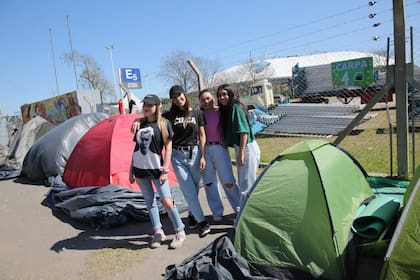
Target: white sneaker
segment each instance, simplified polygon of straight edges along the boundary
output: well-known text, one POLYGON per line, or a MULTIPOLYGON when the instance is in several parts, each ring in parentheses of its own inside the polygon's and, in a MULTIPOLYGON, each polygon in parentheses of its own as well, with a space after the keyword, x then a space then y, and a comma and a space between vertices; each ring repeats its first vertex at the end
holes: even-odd
POLYGON ((177 232, 174 239, 172 241, 169 246, 170 249, 175 249, 180 247, 183 243, 186 238, 185 231, 183 230, 181 230, 177 232))
POLYGON ((151 241, 150 246, 152 249, 159 248, 161 246, 161 242, 165 241, 166 240, 166 236, 163 231, 161 232, 155 232, 153 236, 151 241))

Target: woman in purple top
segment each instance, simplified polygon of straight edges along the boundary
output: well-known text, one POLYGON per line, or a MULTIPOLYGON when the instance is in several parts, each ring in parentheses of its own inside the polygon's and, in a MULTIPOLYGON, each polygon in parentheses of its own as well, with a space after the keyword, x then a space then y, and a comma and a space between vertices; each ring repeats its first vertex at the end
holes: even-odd
POLYGON ((220 113, 218 107, 214 106, 214 98, 211 92, 206 89, 199 93, 200 106, 204 114, 206 121, 204 127, 206 134, 206 155, 205 153, 206 166, 202 174, 202 177, 205 188, 208 203, 213 215, 213 222, 220 222, 222 218, 224 209, 221 199, 216 172, 225 192, 228 200, 235 212, 239 205, 240 197, 240 191, 233 174, 231 160, 228 150, 224 145, 224 142, 220 120, 220 113))

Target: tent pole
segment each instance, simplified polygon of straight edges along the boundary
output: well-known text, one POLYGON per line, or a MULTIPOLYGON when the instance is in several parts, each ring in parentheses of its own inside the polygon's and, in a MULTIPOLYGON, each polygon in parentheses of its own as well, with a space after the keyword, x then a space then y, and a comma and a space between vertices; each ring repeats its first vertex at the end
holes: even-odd
POLYGON ((331 212, 330 207, 328 203, 326 192, 319 168, 316 160, 313 153, 311 151, 310 154, 316 168, 316 171, 320 180, 322 193, 325 201, 326 209, 328 214, 328 218, 330 223, 330 227, 332 235, 331 237, 334 244, 334 247, 337 258, 337 261, 341 271, 341 275, 345 275, 346 271, 345 272, 345 267, 339 252, 339 247, 336 234, 336 230, 335 230, 331 212))
POLYGON ((386 94, 388 90, 388 86, 386 84, 385 86, 381 88, 381 90, 374 95, 372 99, 368 102, 363 109, 338 136, 333 143, 338 146, 346 136, 351 133, 351 132, 354 128, 366 115, 382 97, 386 94))
POLYGON ((416 183, 415 187, 414 187, 408 200, 405 206, 393 235, 384 258, 384 261, 389 261, 390 258, 395 247, 396 243, 400 236, 401 230, 404 224, 407 217, 409 211, 413 203, 415 197, 420 188, 420 178, 416 183))
MULTIPOLYGON (((416 113, 414 109, 415 109, 415 92, 413 88, 411 95, 411 118, 412 122, 411 122, 412 142, 412 169, 413 175, 414 177, 416 165, 415 164, 415 131, 416 133, 415 125, 415 121, 416 113)), ((410 46, 411 60, 411 64, 414 65, 413 41, 413 28, 414 27, 410 26, 410 46)))
MULTIPOLYGON (((393 138, 392 140, 393 134, 393 130, 388 100, 388 96, 386 96, 386 109, 388 122, 389 136, 389 143, 390 171, 390 175, 392 178, 393 172, 393 138)), ((387 40, 387 51, 386 64, 386 68, 388 71, 389 62, 390 42, 390 37, 388 37, 387 40)), ((386 75, 386 84, 388 84, 388 75, 386 75)))

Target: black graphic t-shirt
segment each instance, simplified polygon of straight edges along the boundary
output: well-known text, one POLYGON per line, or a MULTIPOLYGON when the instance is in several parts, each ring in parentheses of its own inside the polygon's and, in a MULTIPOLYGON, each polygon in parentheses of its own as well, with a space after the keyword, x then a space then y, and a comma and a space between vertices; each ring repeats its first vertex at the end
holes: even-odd
MULTIPOLYGON (((136 178, 148 178, 152 179, 159 178, 161 174, 160 168, 163 163, 162 151, 164 144, 160 130, 157 122, 149 122, 145 119, 139 119, 141 124, 139 130, 135 133, 134 140, 136 143, 133 155, 133 172, 136 178)), ((170 140, 172 137, 173 131, 169 121, 165 120, 167 125, 168 133, 170 140)))
POLYGON ((171 122, 174 134, 173 137, 173 146, 196 146, 198 142, 198 135, 200 126, 204 126, 206 123, 204 115, 201 110, 194 110, 190 111, 190 115, 186 126, 184 128, 184 123, 185 111, 176 110, 175 112, 167 112, 162 115, 171 122))

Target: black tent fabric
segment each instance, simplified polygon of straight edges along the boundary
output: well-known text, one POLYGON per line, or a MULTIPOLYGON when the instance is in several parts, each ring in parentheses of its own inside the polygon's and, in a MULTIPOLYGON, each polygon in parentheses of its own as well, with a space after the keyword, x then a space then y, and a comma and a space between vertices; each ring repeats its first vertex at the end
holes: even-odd
POLYGON ((101 121, 109 117, 106 113, 90 113, 88 114, 84 114, 73 117, 48 132, 35 142, 25 156, 22 169, 22 176, 32 179, 46 179, 52 176, 63 175, 65 166, 70 155, 76 145, 85 133, 91 128, 101 121))
POLYGON ((6 180, 15 178, 19 176, 21 172, 21 167, 19 163, 14 160, 8 160, 6 163, 0 166, 0 180, 6 180))
MULTIPOLYGON (((103 187, 95 187, 97 186, 70 189, 61 181, 61 176, 49 178, 51 189, 46 199, 44 200, 43 205, 47 206, 56 211, 61 211, 73 219, 81 221, 87 222, 96 227, 110 227, 125 224, 128 220, 133 219, 139 221, 145 221, 149 220, 148 210, 142 193, 119 186, 111 184, 103 187)), ((186 211, 188 208, 180 190, 175 186, 171 189, 177 207, 180 212, 186 211)), ((166 211, 158 199, 159 212, 163 215, 166 211)))
POLYGON ((231 241, 228 236, 225 235, 218 238, 196 254, 186 259, 179 265, 171 265, 166 268, 165 280, 201 279, 216 280, 239 280, 243 279, 250 280, 271 280, 278 279, 282 280, 315 279, 310 275, 305 272, 294 269, 282 268, 278 268, 271 271, 276 273, 269 274, 267 267, 261 269, 245 260, 244 258, 237 254, 231 241))

